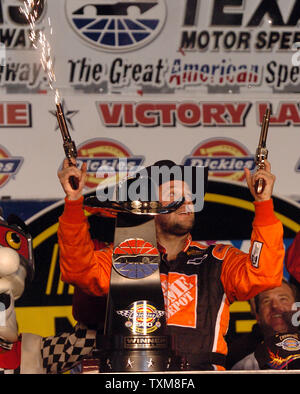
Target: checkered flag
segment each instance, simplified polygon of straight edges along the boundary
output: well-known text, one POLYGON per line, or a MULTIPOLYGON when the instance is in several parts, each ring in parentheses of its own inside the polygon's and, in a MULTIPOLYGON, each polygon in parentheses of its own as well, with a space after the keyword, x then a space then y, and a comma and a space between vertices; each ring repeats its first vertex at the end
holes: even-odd
POLYGON ((42 338, 42 344, 41 353, 44 367, 47 374, 56 374, 64 372, 72 368, 91 352, 95 346, 96 342, 96 330, 91 330, 79 322, 74 328, 74 330, 70 333, 64 333, 60 335, 42 338))

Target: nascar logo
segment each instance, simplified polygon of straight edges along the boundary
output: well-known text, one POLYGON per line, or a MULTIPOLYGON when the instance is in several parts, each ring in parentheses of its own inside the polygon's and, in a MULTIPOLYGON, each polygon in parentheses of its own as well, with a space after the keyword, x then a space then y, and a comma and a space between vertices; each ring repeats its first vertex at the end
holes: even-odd
POLYGON ((165 315, 165 311, 158 310, 152 305, 146 301, 137 301, 130 305, 128 310, 120 310, 116 313, 128 319, 125 323, 126 327, 135 334, 143 334, 145 335, 153 332, 162 326, 159 319, 165 315))
POLYGON ((157 36, 161 29, 164 23, 166 15, 166 8, 164 0, 155 0, 151 1, 147 0, 135 1, 119 1, 115 2, 106 0, 91 0, 85 3, 80 0, 67 0, 66 5, 66 9, 67 17, 71 25, 77 34, 87 42, 97 48, 111 52, 129 51, 137 49, 147 44, 157 36))
POLYGON ((18 172, 22 164, 24 159, 21 157, 12 157, 10 153, 2 146, 0 144, 0 187, 3 187, 9 180, 12 177, 18 172))
POLYGON ((206 166, 209 170, 209 176, 213 176, 238 181, 243 181, 245 177, 243 170, 245 166, 251 170, 255 169, 255 162, 254 155, 251 155, 249 151, 238 142, 230 139, 208 139, 196 147, 191 154, 185 157, 183 161, 184 165, 199 166, 206 166))
POLYGON ((78 155, 76 160, 79 167, 85 162, 87 165, 87 171, 86 188, 90 188, 92 189, 96 187, 105 179, 113 176, 117 173, 125 175, 130 171, 134 172, 134 170, 140 167, 144 160, 144 156, 133 156, 129 149, 116 141, 108 139, 92 139, 80 144, 77 148, 78 155))

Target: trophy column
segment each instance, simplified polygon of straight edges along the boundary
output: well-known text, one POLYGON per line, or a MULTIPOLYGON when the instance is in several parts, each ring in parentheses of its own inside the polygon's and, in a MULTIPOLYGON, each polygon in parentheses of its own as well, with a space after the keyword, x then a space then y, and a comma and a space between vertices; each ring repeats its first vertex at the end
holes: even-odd
POLYGON ((163 295, 161 287, 159 270, 160 256, 157 246, 154 220, 153 216, 118 213, 117 215, 114 241, 113 262, 107 308, 104 335, 99 336, 97 340, 97 346, 104 355, 100 361, 100 372, 135 372, 140 371, 151 372, 169 370, 172 363, 170 338, 165 334, 166 320, 163 295))

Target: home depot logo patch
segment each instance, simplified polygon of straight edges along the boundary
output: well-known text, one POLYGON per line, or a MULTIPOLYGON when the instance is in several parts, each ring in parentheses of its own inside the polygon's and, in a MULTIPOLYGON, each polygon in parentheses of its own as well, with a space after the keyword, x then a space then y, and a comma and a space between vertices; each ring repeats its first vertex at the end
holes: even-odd
POLYGON ((161 274, 161 282, 167 313, 167 324, 172 325, 186 327, 196 327, 197 292, 197 275, 192 275, 190 276, 178 273, 169 273, 169 275, 161 274))

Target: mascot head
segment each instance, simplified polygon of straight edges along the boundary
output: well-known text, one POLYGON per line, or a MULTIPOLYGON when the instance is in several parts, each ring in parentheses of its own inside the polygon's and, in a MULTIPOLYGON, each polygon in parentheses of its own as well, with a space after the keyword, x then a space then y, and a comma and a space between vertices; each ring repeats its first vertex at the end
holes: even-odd
POLYGON ((34 263, 32 243, 31 237, 26 228, 25 224, 15 215, 10 215, 6 221, 0 216, 0 343, 10 343, 18 340, 18 330, 14 306, 14 301, 21 297, 25 288, 25 283, 32 280, 34 275, 34 263))

